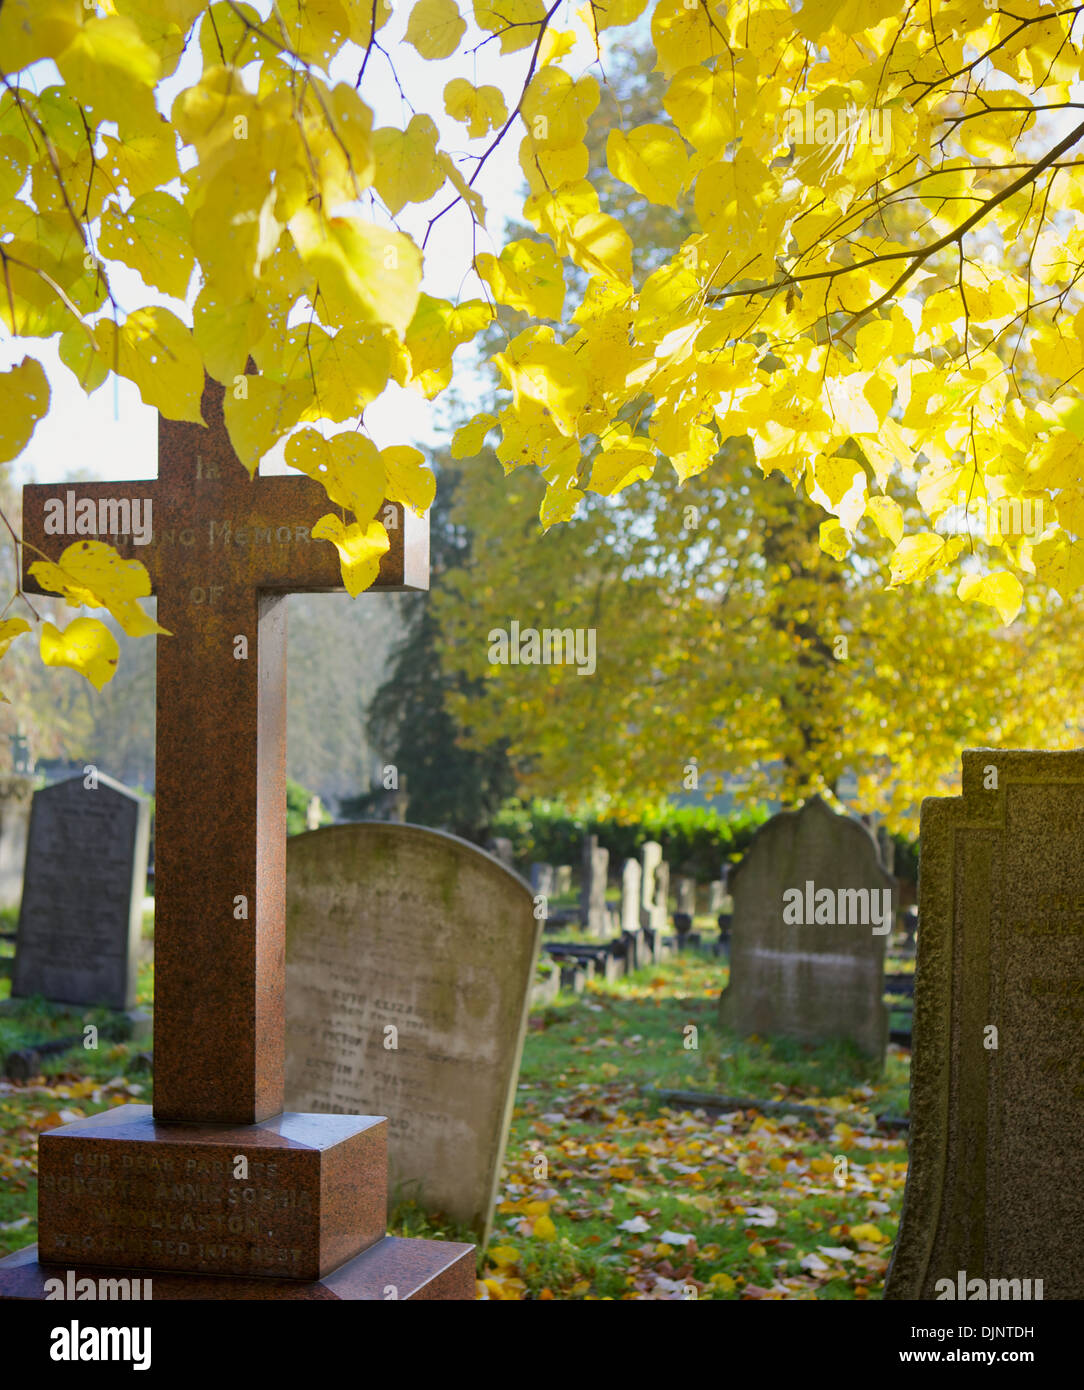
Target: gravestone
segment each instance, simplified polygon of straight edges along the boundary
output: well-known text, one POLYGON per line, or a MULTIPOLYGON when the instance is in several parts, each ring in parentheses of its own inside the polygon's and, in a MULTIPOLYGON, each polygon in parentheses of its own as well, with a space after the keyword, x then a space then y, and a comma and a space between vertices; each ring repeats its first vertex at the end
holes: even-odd
POLYGON ((515 864, 514 846, 511 839, 504 837, 498 837, 492 840, 492 853, 498 860, 508 868, 514 870, 515 864))
POLYGON ((407 1197, 472 1229, 483 1244, 488 1240, 504 1146, 512 1110, 542 923, 534 917, 532 896, 521 879, 493 857, 457 837, 420 827, 368 822, 326 828, 290 838, 287 848, 286 951, 286 1106, 304 1112, 388 1115, 389 1201, 407 1197))
POLYGON ((1080 1043, 1084 1022, 1084 862, 1080 850, 1084 811, 1084 752, 964 751, 961 797, 924 799, 921 810, 921 863, 911 1082, 910 1162, 899 1234, 885 1289, 886 1299, 1037 1298, 1036 1281, 1042 1280, 1042 1299, 1084 1299, 1084 1187, 1080 1180, 1080 1152, 1084 1126, 1084 1068, 1080 1043))
POLYGON ((19 906, 22 892, 23 878, 33 785, 31 777, 15 773, 0 775, 0 908, 14 908, 19 906))
POLYGON ((779 813, 759 828, 728 883, 734 903, 730 933, 730 980, 720 1002, 721 1023, 740 1035, 786 1036, 810 1043, 848 1037, 880 1065, 887 1043, 887 1013, 881 996, 886 932, 892 927, 891 879, 882 868, 874 838, 861 822, 835 813, 817 796, 797 811, 779 813))
POLYGON ((725 894, 725 886, 722 880, 715 880, 708 883, 708 902, 707 909, 709 914, 714 917, 722 911, 725 894))
POLYGON ((530 868, 530 886, 533 894, 544 896, 548 899, 554 896, 555 878, 553 866, 547 863, 533 862, 530 868))
POLYGON ((635 932, 641 930, 640 915, 640 902, 641 866, 638 860, 627 859, 622 870, 621 928, 625 932, 635 932))
POLYGON ((97 771, 40 789, 33 796, 11 992, 13 997, 40 995, 51 1001, 129 1010, 135 1008, 139 948, 146 881, 149 831, 149 801, 97 771))
POLYGON ((609 935, 610 921, 605 898, 607 886, 609 853, 607 849, 599 846, 597 836, 591 835, 584 838, 580 902, 581 924, 591 935, 604 936, 609 935))
POLYGON ((572 869, 570 865, 558 865, 555 871, 555 891, 558 896, 564 896, 570 894, 572 887, 572 869))
POLYGON ((691 917, 695 916, 696 910, 696 880, 687 876, 679 876, 676 881, 676 910, 691 917))
POLYGON ((669 910, 668 906, 670 866, 666 861, 660 861, 655 870, 655 884, 654 899, 651 912, 650 926, 657 932, 664 932, 668 924, 669 910))
POLYGON ((641 927, 653 927, 655 923, 654 909, 656 892, 655 873, 662 861, 662 847, 658 842, 646 841, 641 847, 641 927))
MULTIPOLYGON (((386 1122, 384 1117, 283 1113, 284 1015, 286 593, 341 589, 338 553, 311 535, 317 520, 336 513, 320 484, 299 474, 251 477, 234 453, 223 419, 223 387, 207 379, 200 406, 204 420, 159 421, 159 478, 134 482, 29 485, 23 489, 23 585, 30 593, 43 591, 33 568, 42 552, 54 562, 69 544, 90 548, 95 542, 45 533, 45 518, 59 498, 69 513, 142 514, 152 532, 143 546, 124 533, 114 543, 123 560, 143 563, 128 578, 158 595, 158 621, 172 634, 157 644, 155 1106, 122 1105, 41 1133, 38 1145, 38 1243, 0 1261, 0 1297, 43 1299, 50 1265, 62 1265, 79 1278, 101 1268, 151 1271, 155 1299, 473 1299, 473 1246, 386 1236, 386 1122)), ((374 583, 377 591, 427 588, 428 527, 397 504, 383 504, 389 542, 374 583)))

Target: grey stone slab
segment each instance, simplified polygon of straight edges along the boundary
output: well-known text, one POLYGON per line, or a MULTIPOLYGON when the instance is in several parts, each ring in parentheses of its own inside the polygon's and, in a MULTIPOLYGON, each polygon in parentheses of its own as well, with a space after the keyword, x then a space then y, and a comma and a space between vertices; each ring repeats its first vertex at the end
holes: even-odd
POLYGON ((848 1038, 878 1062, 883 1062, 888 1026, 882 987, 886 932, 890 929, 892 880, 882 868, 875 839, 861 822, 835 813, 816 796, 797 811, 777 814, 758 830, 741 862, 728 881, 734 904, 730 945, 730 982, 719 1005, 722 1023, 741 1035, 786 1036, 809 1042, 848 1038))
POLYGON ((966 1297, 1014 1297, 1009 1284, 991 1291, 992 1281, 1029 1281, 1032 1299, 1041 1279, 1043 1299, 1084 1299, 1084 1186, 1079 1177, 1084 1134, 1084 1067, 1080 1046, 1084 1023, 1084 753, 980 750, 964 752, 961 797, 925 799, 921 809, 921 865, 911 1081, 910 1164, 901 1224, 884 1297, 895 1299, 938 1299, 963 1286, 966 1297))
POLYGON ((527 885, 492 856, 453 836, 409 825, 366 822, 321 829, 289 838, 287 849, 286 961, 286 1107, 294 1111, 388 1115, 389 1196, 414 1198, 429 1212, 447 1214, 487 1239, 513 1101, 542 926, 527 885))

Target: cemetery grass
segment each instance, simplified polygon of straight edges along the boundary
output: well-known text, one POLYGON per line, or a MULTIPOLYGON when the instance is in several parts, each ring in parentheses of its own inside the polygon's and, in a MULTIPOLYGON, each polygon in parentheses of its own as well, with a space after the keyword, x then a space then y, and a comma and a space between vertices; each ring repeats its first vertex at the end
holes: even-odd
MULTIPOLYGON (((876 1115, 906 1115, 908 1058, 892 1048, 883 1077, 872 1077, 864 1060, 844 1046, 812 1048, 727 1037, 716 1023, 717 1000, 727 972, 719 961, 691 954, 635 973, 611 985, 591 981, 585 996, 565 996, 531 1015, 492 1239, 479 1259, 478 1297, 490 1300, 626 1300, 696 1297, 718 1299, 862 1299, 879 1298, 898 1219, 906 1168, 906 1147, 900 1133, 877 1126, 876 1115), (821 1107, 833 1113, 818 1116, 677 1109, 645 1093, 653 1086, 821 1107)), ((118 1104, 152 1098, 144 1043, 107 1043, 43 1059, 41 1074, 25 1085, 0 1082, 0 1254, 29 1245, 36 1237, 35 1139, 41 1130, 118 1104)), ((16 1017, 0 1017, 0 1051, 73 1029, 40 1001, 28 1001, 16 1017)), ((395 1234, 470 1239, 464 1230, 402 1205, 389 1224, 395 1234)), ((152 1000, 152 972, 145 962, 140 971, 140 1004, 152 1000)))

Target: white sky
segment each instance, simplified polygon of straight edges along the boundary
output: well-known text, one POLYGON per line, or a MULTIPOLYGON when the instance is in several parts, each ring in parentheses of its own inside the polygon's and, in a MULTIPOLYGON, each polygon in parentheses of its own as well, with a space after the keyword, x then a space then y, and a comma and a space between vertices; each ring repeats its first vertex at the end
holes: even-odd
MULTIPOLYGON (((56 339, 7 338, 0 342, 0 371, 30 355, 40 359, 53 389, 49 414, 38 425, 27 448, 12 465, 14 482, 62 480, 74 471, 109 480, 153 477, 156 471, 156 410, 144 404, 135 385, 113 374, 88 398, 56 355, 56 339)), ((469 142, 464 126, 445 116, 443 87, 455 77, 464 77, 477 87, 491 83, 504 91, 509 110, 516 104, 530 59, 531 47, 503 56, 495 40, 472 57, 462 52, 443 62, 427 62, 402 40, 411 6, 403 3, 377 37, 392 56, 400 83, 417 110, 434 118, 441 133, 441 142, 469 179, 476 162, 457 158, 466 150, 481 154, 493 136, 469 142)), ((461 203, 436 226, 425 254, 423 288, 430 294, 454 300, 482 295, 480 283, 469 269, 473 253, 472 220, 461 203)), ((393 443, 435 444, 448 437, 439 424, 441 405, 393 385, 365 411, 365 426, 380 447, 393 443)), ((517 156, 523 127, 518 120, 487 162, 477 185, 486 204, 488 231, 478 230, 477 250, 500 251, 504 221, 521 210, 520 191, 524 182, 517 156)), ((387 59, 373 51, 360 92, 375 112, 374 125, 404 127, 412 114, 401 99, 387 59)), ((190 309, 144 285, 139 276, 116 262, 110 269, 111 288, 125 312, 153 303, 165 305, 190 324, 190 309)), ((429 218, 450 200, 447 184, 429 204, 407 204, 396 223, 420 244, 429 218)), ((197 81, 202 60, 197 39, 192 41, 178 70, 163 88, 165 115, 177 92, 197 81)), ((331 78, 354 85, 362 52, 351 46, 332 63, 331 78)), ((464 42, 469 48, 486 36, 470 23, 470 7, 461 6, 469 27, 464 42)), ((42 88, 59 81, 53 64, 41 64, 39 83, 42 88)), ((261 467, 264 472, 286 471, 279 447, 261 467)), ((581 36, 576 72, 594 57, 593 47, 581 36)), ((555 27, 584 30, 569 18, 555 27)), ((198 291, 198 277, 193 277, 189 305, 198 291)), ((469 356, 469 346, 458 354, 457 365, 469 356)), ((265 0, 256 0, 256 9, 267 11, 265 0)), ((376 216, 368 205, 362 215, 376 216)))

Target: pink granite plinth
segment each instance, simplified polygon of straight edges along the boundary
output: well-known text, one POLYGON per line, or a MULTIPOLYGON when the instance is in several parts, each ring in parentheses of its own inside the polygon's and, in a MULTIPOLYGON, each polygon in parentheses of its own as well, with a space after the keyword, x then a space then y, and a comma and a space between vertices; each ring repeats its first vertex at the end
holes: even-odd
POLYGON ((127 1105, 44 1132, 39 1139, 39 1250, 42 1263, 282 1280, 318 1281, 384 1238, 386 1212, 386 1121, 381 1117, 285 1113, 251 1126, 156 1122, 148 1105, 127 1105))
POLYGON ((0 1260, 0 1300, 42 1300, 67 1297, 67 1287, 78 1287, 78 1279, 130 1278, 144 1300, 149 1291, 151 1302, 187 1300, 306 1301, 428 1301, 473 1300, 475 1289, 474 1246, 464 1244, 387 1236, 319 1280, 307 1281, 264 1278, 224 1277, 131 1269, 103 1269, 86 1266, 48 1266, 38 1261, 38 1247, 31 1246, 0 1260), (61 1292, 50 1280, 59 1281, 66 1289, 61 1292))

